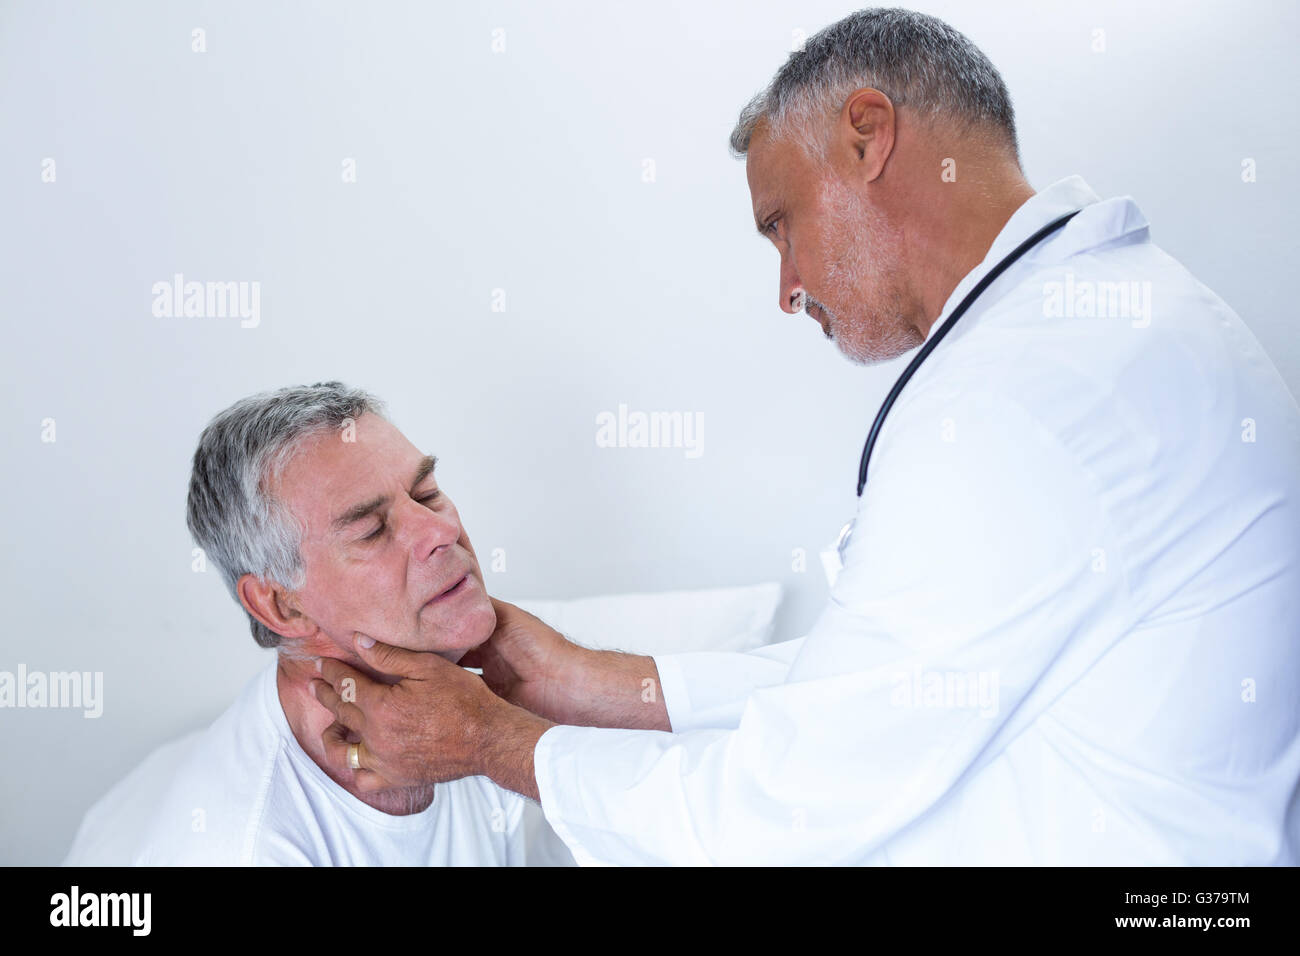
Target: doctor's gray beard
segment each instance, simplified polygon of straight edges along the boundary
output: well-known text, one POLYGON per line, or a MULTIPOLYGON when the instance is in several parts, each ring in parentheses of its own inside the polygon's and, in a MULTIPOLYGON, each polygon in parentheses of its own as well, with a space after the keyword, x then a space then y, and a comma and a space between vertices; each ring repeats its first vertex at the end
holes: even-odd
POLYGON ((900 237, 870 211, 854 191, 843 186, 832 173, 823 180, 823 202, 830 212, 827 248, 839 248, 844 251, 829 264, 826 281, 826 297, 841 307, 838 311, 809 296, 809 315, 814 304, 827 313, 828 338, 833 338, 842 353, 856 364, 873 365, 894 358, 921 345, 925 339, 907 319, 902 293, 897 284, 901 272, 900 237), (859 288, 883 292, 888 304, 883 312, 863 310, 858 304, 859 288), (868 250, 875 250, 875 256, 868 263, 868 250))

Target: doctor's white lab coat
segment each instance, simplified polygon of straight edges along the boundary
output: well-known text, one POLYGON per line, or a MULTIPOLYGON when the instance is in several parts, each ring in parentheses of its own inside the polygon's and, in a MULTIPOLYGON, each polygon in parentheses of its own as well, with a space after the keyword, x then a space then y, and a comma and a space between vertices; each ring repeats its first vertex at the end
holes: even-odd
POLYGON ((534 751, 541 805, 548 820, 582 864, 1300 864, 1300 409, 1257 342, 1234 312, 1150 240, 1147 220, 1129 197, 1103 201, 1077 176, 1037 193, 1011 217, 985 258, 953 291, 935 328, 991 266, 1037 229, 1071 209, 1084 211, 999 277, 949 333, 902 392, 879 437, 853 537, 824 612, 806 637, 748 654, 683 654, 656 658, 673 733, 559 726, 546 731, 534 751))

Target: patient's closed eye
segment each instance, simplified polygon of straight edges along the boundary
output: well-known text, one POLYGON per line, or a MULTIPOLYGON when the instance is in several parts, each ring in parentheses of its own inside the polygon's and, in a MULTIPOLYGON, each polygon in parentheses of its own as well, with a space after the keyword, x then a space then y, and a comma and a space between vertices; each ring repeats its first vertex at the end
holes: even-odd
MULTIPOLYGON (((376 540, 383 532, 386 528, 386 523, 382 519, 375 530, 359 539, 362 541, 367 541, 376 540)), ((416 499, 414 499, 423 504, 428 504, 436 500, 440 497, 440 490, 435 488, 434 490, 416 499)))

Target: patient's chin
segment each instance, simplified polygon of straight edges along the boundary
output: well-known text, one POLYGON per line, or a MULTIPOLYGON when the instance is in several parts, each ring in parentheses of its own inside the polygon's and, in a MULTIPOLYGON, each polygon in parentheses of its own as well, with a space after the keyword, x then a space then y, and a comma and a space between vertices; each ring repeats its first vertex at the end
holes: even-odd
POLYGON ((453 663, 458 662, 466 653, 484 643, 492 635, 496 625, 495 611, 485 594, 482 602, 475 602, 469 607, 457 614, 456 618, 445 627, 437 627, 425 649, 431 651, 453 663))

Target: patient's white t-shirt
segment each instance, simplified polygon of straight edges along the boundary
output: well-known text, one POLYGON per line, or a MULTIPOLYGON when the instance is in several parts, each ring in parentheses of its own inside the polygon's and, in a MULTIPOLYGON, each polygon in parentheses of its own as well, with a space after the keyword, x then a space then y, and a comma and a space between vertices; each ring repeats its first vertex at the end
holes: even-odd
POLYGON ((432 804, 420 813, 399 816, 387 814, 364 803, 329 778, 304 751, 292 733, 278 698, 275 661, 253 679, 199 740, 178 771, 133 863, 137 865, 524 865, 523 799, 481 775, 436 785, 432 804))

